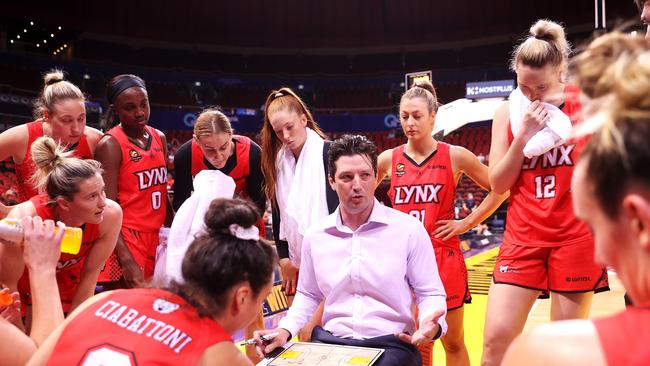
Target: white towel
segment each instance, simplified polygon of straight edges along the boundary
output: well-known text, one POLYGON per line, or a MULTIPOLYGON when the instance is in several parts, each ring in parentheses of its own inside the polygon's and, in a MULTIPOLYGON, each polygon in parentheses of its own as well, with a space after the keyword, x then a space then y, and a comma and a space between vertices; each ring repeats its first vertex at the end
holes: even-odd
MULTIPOLYGON (((175 216, 169 232, 167 243, 166 262, 160 261, 160 265, 165 267, 159 270, 159 277, 153 277, 159 284, 165 284, 173 279, 180 283, 184 282, 181 269, 183 259, 188 248, 197 234, 201 233, 205 228, 204 217, 212 201, 217 198, 233 198, 236 184, 232 178, 217 170, 203 170, 196 175, 193 182, 194 192, 180 207, 175 216)), ((160 253, 161 257, 166 253, 160 253)))
MULTIPOLYGON (((536 133, 526 144, 523 151, 525 156, 528 158, 541 155, 555 147, 563 144, 570 135, 572 130, 572 124, 568 116, 555 106, 551 104, 542 102, 549 114, 550 118, 545 127, 536 133)), ((510 94, 509 101, 509 110, 510 124, 513 135, 515 135, 519 132, 524 116, 532 102, 523 94, 518 87, 510 94)))
POLYGON ((329 214, 325 189, 325 173, 323 161, 323 151, 324 141, 313 129, 307 128, 307 138, 297 161, 290 150, 284 146, 279 151, 276 163, 277 172, 276 197, 280 213, 280 229, 279 238, 288 242, 290 259, 295 266, 299 267, 300 263, 302 239, 306 231, 310 226, 329 214))

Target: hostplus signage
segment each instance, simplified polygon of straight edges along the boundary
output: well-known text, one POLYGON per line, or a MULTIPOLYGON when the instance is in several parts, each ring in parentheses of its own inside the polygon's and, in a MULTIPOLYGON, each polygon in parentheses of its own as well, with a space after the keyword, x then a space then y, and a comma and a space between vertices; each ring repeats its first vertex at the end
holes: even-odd
POLYGON ((514 80, 496 80, 498 81, 476 82, 471 82, 466 84, 466 98, 470 99, 495 98, 500 97, 508 97, 515 88, 515 84, 514 80))

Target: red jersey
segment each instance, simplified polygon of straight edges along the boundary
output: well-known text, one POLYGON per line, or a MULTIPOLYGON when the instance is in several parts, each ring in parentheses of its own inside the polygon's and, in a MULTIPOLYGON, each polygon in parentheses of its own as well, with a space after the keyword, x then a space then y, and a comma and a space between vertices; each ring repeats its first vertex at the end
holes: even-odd
MULTIPOLYGON (((36 170, 31 153, 31 144, 38 138, 44 136, 42 121, 34 121, 26 124, 28 132, 28 139, 26 152, 21 164, 15 164, 16 175, 18 182, 18 194, 20 202, 23 202, 38 194, 37 190, 29 181, 34 174, 36 170)), ((93 155, 88 143, 86 136, 82 134, 78 143, 73 152, 74 156, 84 159, 92 159, 93 155)))
POLYGON ((411 215, 419 219, 424 225, 431 238, 434 247, 446 247, 459 248, 460 242, 457 236, 445 241, 438 238, 434 238, 433 234, 438 220, 454 220, 454 204, 456 182, 454 178, 450 154, 450 145, 438 141, 436 150, 419 165, 404 152, 405 144, 394 148, 392 152, 392 164, 389 190, 388 194, 395 209, 411 215))
POLYGON ((117 200, 122 208, 123 212, 123 222, 122 226, 142 232, 157 232, 164 223, 166 215, 167 195, 167 169, 162 140, 155 128, 144 126, 150 137, 149 145, 144 150, 131 142, 119 125, 105 133, 114 137, 120 143, 122 160, 119 171, 117 200))
POLYGON ((216 322, 208 317, 201 317, 196 309, 179 296, 161 289, 132 289, 116 291, 86 308, 64 328, 46 365, 196 365, 207 348, 224 341, 232 342, 229 334, 216 322))
MULTIPOLYGON (((81 271, 87 257, 99 235, 99 224, 86 224, 81 228, 83 229, 82 240, 80 251, 76 254, 61 253, 57 266, 56 273, 57 282, 64 311, 68 311, 73 298, 76 293, 78 285, 81 279, 81 271)), ((50 219, 56 220, 54 213, 54 206, 47 204, 50 200, 47 194, 40 194, 29 199, 34 205, 36 209, 36 214, 44 220, 50 219)), ((30 292, 29 277, 26 268, 18 283, 18 289, 27 305, 31 303, 30 292)))
MULTIPOLYGON (((246 188, 246 179, 250 174, 249 156, 251 141, 247 136, 233 135, 233 139, 235 143, 235 151, 237 164, 235 166, 227 175, 231 177, 236 182, 235 194, 244 197, 249 197, 246 188)), ((201 171, 209 168, 204 162, 205 157, 199 145, 196 140, 192 139, 191 152, 192 160, 191 171, 192 179, 201 171)))
MULTIPOLYGON (((554 148, 540 156, 524 159, 519 176, 510 190, 506 227, 503 243, 535 247, 547 247, 565 245, 593 240, 586 224, 576 218, 573 209, 570 183, 580 147, 576 141, 570 141, 562 145, 554 148)), ((579 90, 574 86, 566 85, 565 90, 565 101, 562 110, 575 125, 580 115, 579 90)), ((510 143, 514 139, 510 127, 508 134, 510 143)))
POLYGON ((629 307, 624 311, 616 315, 607 318, 597 319, 593 321, 596 328, 602 349, 608 365, 625 365, 629 366, 642 365, 648 365, 650 358, 650 348, 647 346, 650 341, 650 308, 646 307, 629 307))

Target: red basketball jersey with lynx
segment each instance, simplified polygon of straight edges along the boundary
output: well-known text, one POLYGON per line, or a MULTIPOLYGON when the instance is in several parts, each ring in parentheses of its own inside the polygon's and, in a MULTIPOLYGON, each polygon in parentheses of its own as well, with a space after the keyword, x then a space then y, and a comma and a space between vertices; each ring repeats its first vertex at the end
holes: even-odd
POLYGON ((445 241, 434 237, 432 233, 435 229, 437 220, 454 219, 455 180, 453 174, 450 155, 450 145, 438 141, 437 150, 419 164, 404 153, 405 144, 395 148, 392 153, 391 185, 388 193, 394 208, 418 218, 424 225, 431 238, 432 242, 435 247, 441 246, 458 248, 460 243, 457 236, 445 241))
POLYGON ((148 126, 144 126, 151 137, 149 146, 144 150, 129 140, 120 126, 117 126, 106 133, 117 139, 121 148, 122 159, 119 171, 117 199, 123 211, 123 226, 142 232, 157 232, 164 223, 166 213, 167 195, 167 167, 161 138, 156 130, 148 126))
MULTIPOLYGON (((578 140, 571 140, 539 156, 524 159, 519 176, 510 190, 506 228, 503 244, 513 244, 525 246, 544 247, 566 245, 593 239, 586 225, 575 217, 572 205, 571 190, 571 177, 579 152, 586 142, 586 138, 578 140)), ((580 116, 579 88, 567 84, 564 91, 565 100, 562 110, 575 125, 580 116)), ((514 139, 509 126, 508 131, 510 143, 514 139)))

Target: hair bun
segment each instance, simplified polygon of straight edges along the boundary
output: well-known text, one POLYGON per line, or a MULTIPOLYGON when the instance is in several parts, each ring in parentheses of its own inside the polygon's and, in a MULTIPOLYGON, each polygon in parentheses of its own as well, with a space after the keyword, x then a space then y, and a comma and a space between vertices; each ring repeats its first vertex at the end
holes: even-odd
POLYGON ((248 228, 252 227, 256 224, 260 217, 257 207, 249 201, 237 198, 233 199, 216 199, 212 201, 206 214, 204 220, 208 234, 212 236, 221 234, 234 235, 231 231, 233 225, 244 228, 248 228))
POLYGON ((565 38, 565 34, 564 29, 560 25, 556 23, 546 19, 542 19, 533 24, 530 29, 530 35, 537 39, 546 41, 552 43, 565 38))
POLYGON ((420 88, 429 91, 435 98, 436 94, 436 93, 435 89, 433 85, 430 81, 426 80, 427 81, 417 81, 413 84, 412 88, 420 88))
POLYGON ((54 84, 65 80, 63 72, 59 70, 55 69, 53 69, 45 74, 43 80, 44 78, 44 82, 45 86, 53 85, 54 84))

